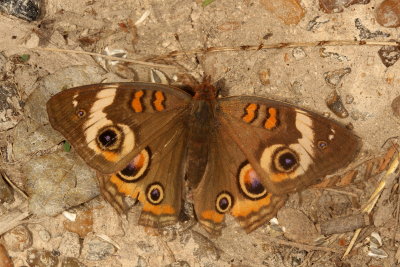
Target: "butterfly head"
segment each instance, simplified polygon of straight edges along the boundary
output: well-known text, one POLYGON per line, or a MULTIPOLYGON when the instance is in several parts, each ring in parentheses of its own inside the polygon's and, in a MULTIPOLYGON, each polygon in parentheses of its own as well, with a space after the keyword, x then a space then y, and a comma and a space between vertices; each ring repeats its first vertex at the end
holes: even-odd
POLYGON ((211 84, 211 80, 209 76, 206 76, 203 80, 203 82, 197 85, 193 88, 195 93, 194 97, 193 98, 197 100, 212 100, 216 99, 218 91, 215 86, 211 84))

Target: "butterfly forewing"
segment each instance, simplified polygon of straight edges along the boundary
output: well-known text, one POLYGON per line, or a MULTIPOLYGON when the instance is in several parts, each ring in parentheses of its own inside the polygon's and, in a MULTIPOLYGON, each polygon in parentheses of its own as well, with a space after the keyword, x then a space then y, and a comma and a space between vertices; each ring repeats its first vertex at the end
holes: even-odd
POLYGON ((47 104, 47 109, 51 125, 66 137, 82 158, 92 167, 102 173, 111 173, 121 170, 157 136, 162 135, 170 124, 184 120, 191 99, 190 95, 178 89, 169 86, 147 83, 114 83, 112 84, 100 84, 84 86, 62 91, 50 99, 47 104))

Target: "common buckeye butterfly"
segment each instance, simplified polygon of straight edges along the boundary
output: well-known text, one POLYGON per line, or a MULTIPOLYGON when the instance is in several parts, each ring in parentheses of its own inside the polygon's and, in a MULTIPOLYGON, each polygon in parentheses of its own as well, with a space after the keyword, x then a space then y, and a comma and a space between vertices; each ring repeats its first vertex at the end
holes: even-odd
POLYGON ((97 170, 102 194, 119 212, 126 212, 130 207, 124 202, 124 196, 130 196, 144 205, 138 224, 157 228, 175 223, 182 208, 186 186, 192 191, 195 214, 201 225, 210 233, 219 234, 224 224, 224 217, 227 212, 235 217, 247 232, 252 231, 273 217, 284 203, 289 193, 300 191, 327 175, 345 166, 354 158, 360 147, 359 138, 343 126, 318 114, 284 103, 256 96, 240 96, 217 98, 216 88, 206 80, 194 88, 194 95, 169 85, 149 83, 116 83, 87 85, 62 91, 51 98, 46 105, 52 127, 63 134, 89 166, 97 170))

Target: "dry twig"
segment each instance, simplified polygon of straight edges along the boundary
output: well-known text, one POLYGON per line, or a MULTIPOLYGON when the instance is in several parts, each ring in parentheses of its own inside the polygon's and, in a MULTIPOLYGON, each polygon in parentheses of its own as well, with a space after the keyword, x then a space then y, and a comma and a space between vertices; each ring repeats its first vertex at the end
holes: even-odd
POLYGON ((317 246, 307 245, 295 242, 283 240, 278 238, 270 237, 265 237, 267 240, 281 245, 289 246, 301 249, 301 250, 312 251, 321 251, 337 253, 341 253, 342 251, 337 249, 326 247, 317 246))
MULTIPOLYGON (((384 188, 385 188, 386 182, 389 176, 394 173, 399 165, 400 152, 399 154, 398 152, 398 156, 394 158, 395 159, 391 162, 390 166, 382 180, 380 182, 375 190, 369 199, 362 211, 368 214, 370 214, 381 194, 384 188)), ((355 232, 350 242, 350 243, 342 257, 342 259, 348 255, 352 249, 361 231, 361 227, 355 231, 355 232)))

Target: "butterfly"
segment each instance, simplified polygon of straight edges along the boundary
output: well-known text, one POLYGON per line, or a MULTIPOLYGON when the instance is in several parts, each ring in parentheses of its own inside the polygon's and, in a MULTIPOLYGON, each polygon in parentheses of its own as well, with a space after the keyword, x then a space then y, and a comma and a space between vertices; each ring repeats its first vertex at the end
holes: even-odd
POLYGON ((61 133, 91 168, 96 169, 102 195, 118 212, 126 212, 130 207, 125 200, 126 195, 142 203, 142 211, 138 221, 140 225, 157 228, 177 223, 188 189, 191 193, 195 215, 200 224, 213 235, 219 235, 224 225, 225 213, 234 216, 246 232, 251 232, 272 218, 284 204, 289 193, 298 192, 317 182, 322 178, 349 164, 355 157, 361 145, 360 139, 349 130, 338 123, 315 113, 284 103, 257 96, 235 96, 218 98, 216 88, 207 79, 193 88, 194 94, 169 85, 136 82, 126 83, 93 84, 65 90, 51 97, 47 104, 47 110, 51 126, 61 133))

